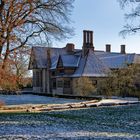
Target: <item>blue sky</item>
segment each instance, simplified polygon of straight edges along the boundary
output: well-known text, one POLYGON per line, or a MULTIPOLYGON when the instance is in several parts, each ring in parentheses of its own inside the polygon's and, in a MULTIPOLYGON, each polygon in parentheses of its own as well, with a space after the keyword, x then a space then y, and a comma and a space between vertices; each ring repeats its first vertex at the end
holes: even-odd
POLYGON ((125 39, 121 36, 119 35, 119 31, 121 31, 123 26, 124 24, 125 26, 124 12, 126 11, 121 10, 119 4, 116 0, 75 0, 74 4, 74 8, 71 16, 71 20, 74 22, 70 25, 75 28, 75 35, 69 39, 65 40, 62 42, 58 42, 53 44, 54 47, 63 47, 68 43, 74 43, 76 48, 80 48, 82 47, 83 39, 83 30, 93 30, 94 32, 94 45, 96 50, 105 50, 105 44, 111 44, 112 46, 112 51, 115 52, 119 52, 120 50, 120 45, 122 44, 126 44, 126 52, 136 53, 140 53, 140 35, 127 36, 125 39))

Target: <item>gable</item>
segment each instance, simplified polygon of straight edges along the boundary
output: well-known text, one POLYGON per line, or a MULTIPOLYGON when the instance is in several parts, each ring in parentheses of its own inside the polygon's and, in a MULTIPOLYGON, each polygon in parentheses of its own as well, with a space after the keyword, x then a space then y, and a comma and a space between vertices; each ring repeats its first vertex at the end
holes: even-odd
POLYGON ((89 50, 86 56, 85 57, 81 57, 80 64, 76 71, 73 75, 73 77, 87 76, 90 77, 103 77, 107 76, 107 75, 110 71, 110 70, 105 64, 104 65, 102 61, 97 58, 99 57, 97 57, 92 49, 89 49, 89 50))
POLYGON ((31 53, 29 63, 29 65, 28 69, 30 70, 34 68, 37 68, 37 64, 35 58, 35 56, 32 48, 31 53))
POLYGON ((57 68, 62 68, 63 66, 63 62, 61 56, 59 56, 58 63, 57 64, 57 68))
MULTIPOLYGON (((32 57, 32 53, 30 57, 29 67, 30 69, 39 68, 47 68, 47 53, 48 47, 34 47, 32 48, 32 52, 34 55, 34 59, 32 59, 33 55, 32 57), (35 64, 33 65, 31 65, 31 61, 34 61, 35 64)), ((59 56, 59 55, 64 54, 66 54, 66 50, 62 48, 48 48, 50 49, 50 53, 51 61, 53 66, 54 68, 54 65, 58 62, 56 61, 59 56)))
POLYGON ((85 66, 83 72, 83 74, 81 75, 86 76, 101 77, 107 76, 110 71, 110 69, 97 57, 92 49, 89 49, 88 55, 86 61, 85 66))

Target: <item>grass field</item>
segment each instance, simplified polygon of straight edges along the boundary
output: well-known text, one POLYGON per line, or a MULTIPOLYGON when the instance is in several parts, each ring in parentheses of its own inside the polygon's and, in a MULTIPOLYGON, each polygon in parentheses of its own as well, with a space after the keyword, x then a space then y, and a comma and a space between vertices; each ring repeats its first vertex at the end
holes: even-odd
POLYGON ((24 94, 22 95, 0 95, 0 101, 2 101, 7 105, 12 105, 27 104, 56 104, 65 103, 76 102, 80 102, 80 100, 71 99, 57 98, 52 97, 42 96, 27 94, 28 95, 24 94))
POLYGON ((14 113, 0 114, 0 140, 5 138, 10 139, 14 139, 18 138, 23 139, 43 140, 48 139, 57 140, 62 139, 69 140, 79 140, 83 139, 87 140, 91 139, 100 140, 98 139, 107 140, 119 140, 117 139, 126 140, 140 140, 140 105, 131 105, 127 106, 104 107, 84 109, 78 110, 64 111, 60 111, 44 113, 14 113))

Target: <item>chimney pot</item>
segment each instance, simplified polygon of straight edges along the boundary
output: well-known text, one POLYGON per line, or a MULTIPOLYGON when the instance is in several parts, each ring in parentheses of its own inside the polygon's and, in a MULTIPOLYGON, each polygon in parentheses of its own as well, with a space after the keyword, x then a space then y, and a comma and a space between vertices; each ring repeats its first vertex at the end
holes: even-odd
POLYGON ((125 49, 125 45, 121 45, 121 52, 119 53, 125 54, 126 53, 125 49))
POLYGON ((84 30, 83 33, 83 46, 92 47, 93 47, 93 31, 84 30))
POLYGON ((111 52, 111 44, 106 44, 106 52, 111 52))

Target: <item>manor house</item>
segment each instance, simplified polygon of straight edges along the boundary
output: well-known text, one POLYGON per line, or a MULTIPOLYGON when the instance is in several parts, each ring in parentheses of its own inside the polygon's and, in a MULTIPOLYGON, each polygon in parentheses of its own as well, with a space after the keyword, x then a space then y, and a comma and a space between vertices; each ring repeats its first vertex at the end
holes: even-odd
POLYGON ((34 71, 33 72, 33 91, 36 92, 44 93, 61 94, 74 94, 74 88, 73 84, 75 79, 86 76, 92 79, 93 84, 98 85, 99 80, 108 76, 108 74, 111 70, 124 68, 134 63, 140 63, 140 55, 133 53, 126 53, 125 49, 125 45, 121 45, 121 48, 119 53, 113 52, 111 52, 111 45, 109 44, 106 45, 106 50, 104 51, 96 50, 93 43, 93 33, 92 31, 84 30, 83 33, 83 45, 81 49, 76 49, 74 44, 70 43, 68 43, 65 47, 61 48, 38 47, 34 47, 32 48, 30 60, 29 65, 29 69, 34 71))

